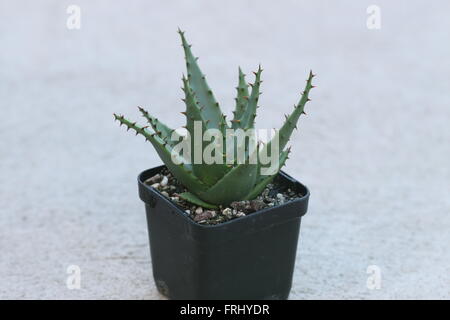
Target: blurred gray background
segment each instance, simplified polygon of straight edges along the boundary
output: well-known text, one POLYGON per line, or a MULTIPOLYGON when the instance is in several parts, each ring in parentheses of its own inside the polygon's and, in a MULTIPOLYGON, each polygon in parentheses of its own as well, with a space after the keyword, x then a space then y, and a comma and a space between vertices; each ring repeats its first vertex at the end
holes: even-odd
POLYGON ((210 84, 228 115, 233 109, 238 64, 248 75, 262 63, 264 80, 257 124, 260 128, 280 127, 284 116, 297 101, 310 68, 318 75, 311 101, 291 142, 294 150, 285 170, 311 188, 310 210, 303 220, 291 299, 375 299, 450 298, 450 169, 450 109, 450 3, 446 1, 216 1, 200 0, 178 1, 32 1, 0 0, 0 298, 127 299, 161 299, 153 284, 143 202, 138 199, 136 177, 140 171, 161 164, 150 144, 119 127, 111 113, 118 112, 140 120, 135 106, 142 105, 174 127, 183 125, 180 79, 185 66, 176 27, 184 28, 210 84), (73 3, 81 7, 81 30, 66 29, 67 7, 73 3), (67 266, 78 265, 81 269, 81 290, 69 290, 66 286, 67 266), (367 6, 374 4, 381 8, 381 30, 367 29, 367 6), (367 287, 367 268, 373 264, 381 269, 381 288, 373 291, 367 287))

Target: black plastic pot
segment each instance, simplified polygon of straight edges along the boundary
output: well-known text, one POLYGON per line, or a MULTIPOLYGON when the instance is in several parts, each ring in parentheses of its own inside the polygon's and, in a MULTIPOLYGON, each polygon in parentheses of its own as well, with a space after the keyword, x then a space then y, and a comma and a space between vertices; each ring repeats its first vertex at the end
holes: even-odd
POLYGON ((172 299, 287 299, 290 291, 296 255, 301 218, 307 211, 309 192, 305 186, 283 172, 279 174, 278 181, 304 196, 300 198, 276 207, 269 208, 217 225, 201 225, 189 218, 181 208, 143 182, 159 172, 165 167, 161 166, 142 172, 138 178, 140 198, 145 202, 154 279, 160 293, 172 299))

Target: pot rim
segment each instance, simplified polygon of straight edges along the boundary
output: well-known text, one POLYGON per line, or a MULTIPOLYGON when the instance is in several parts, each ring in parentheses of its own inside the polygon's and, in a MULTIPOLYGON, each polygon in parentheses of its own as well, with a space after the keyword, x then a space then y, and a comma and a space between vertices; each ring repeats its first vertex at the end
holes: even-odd
MULTIPOLYGON (((241 222, 247 219, 254 218, 262 214, 275 208, 282 208, 290 205, 308 200, 310 193, 309 189, 303 184, 288 174, 281 170, 279 171, 278 175, 290 181, 291 183, 298 184, 302 190, 303 196, 291 201, 289 201, 277 206, 265 208, 244 216, 235 218, 224 222, 213 225, 201 224, 195 221, 188 216, 184 209, 183 209, 174 202, 163 195, 156 189, 144 183, 149 177, 145 177, 149 172, 156 169, 161 170, 167 166, 161 165, 151 168, 147 169, 143 171, 139 174, 137 178, 139 186, 157 194, 161 198, 186 220, 197 228, 199 227, 205 229, 218 228, 235 223, 241 222)), ((141 200, 148 204, 145 200, 141 198, 141 200)), ((301 215, 302 217, 306 212, 301 215)))

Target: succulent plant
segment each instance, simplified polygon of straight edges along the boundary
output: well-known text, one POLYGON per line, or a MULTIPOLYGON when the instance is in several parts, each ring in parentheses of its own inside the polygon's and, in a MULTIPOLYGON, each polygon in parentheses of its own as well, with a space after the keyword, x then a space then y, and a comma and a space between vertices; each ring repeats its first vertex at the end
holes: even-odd
MULTIPOLYGON (((275 177, 288 158, 290 148, 285 148, 298 121, 301 114, 305 114, 304 109, 305 105, 309 100, 309 92, 313 88, 312 81, 314 75, 310 72, 300 99, 276 135, 266 143, 258 143, 256 151, 256 163, 245 162, 234 160, 230 163, 226 160, 227 154, 222 151, 223 163, 210 164, 187 161, 181 153, 173 152, 178 142, 172 139, 173 129, 169 127, 139 106, 139 110, 150 126, 140 126, 128 120, 122 115, 114 114, 115 119, 127 127, 127 131, 131 129, 151 143, 166 166, 174 176, 188 191, 179 195, 182 199, 207 208, 214 208, 220 205, 227 205, 234 201, 255 199, 275 177), (270 155, 275 138, 278 143, 278 165, 274 173, 267 175, 261 174, 266 165, 261 162, 259 156, 263 151, 270 155), (173 158, 174 154, 178 157, 176 162, 173 158)), ((262 70, 260 65, 255 73, 255 82, 246 84, 245 76, 239 67, 239 77, 234 115, 233 120, 228 122, 197 63, 198 58, 194 56, 183 32, 178 29, 184 50, 187 70, 187 77, 182 77, 184 96, 183 100, 187 108, 182 114, 186 116, 186 129, 192 138, 194 133, 195 122, 200 123, 203 130, 212 129, 218 129, 223 135, 223 141, 213 141, 217 143, 224 143, 227 137, 227 129, 241 129, 245 132, 254 128, 256 113, 260 94, 261 76, 262 70)), ((246 160, 253 156, 250 151, 249 143, 245 141, 234 147, 244 149, 246 160)), ((200 147, 204 150, 206 146, 205 142, 191 139, 191 150, 200 143, 200 147)), ((239 142, 233 137, 235 143, 239 142)))

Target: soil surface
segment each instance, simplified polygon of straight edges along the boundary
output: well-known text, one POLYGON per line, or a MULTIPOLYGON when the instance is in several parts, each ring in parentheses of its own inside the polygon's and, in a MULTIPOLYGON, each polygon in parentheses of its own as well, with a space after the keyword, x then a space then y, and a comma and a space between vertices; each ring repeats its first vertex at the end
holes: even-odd
POLYGON ((179 197, 181 193, 187 191, 165 167, 161 172, 146 180, 144 183, 156 189, 163 195, 175 203, 184 210, 187 215, 197 223, 213 225, 221 223, 253 213, 266 208, 277 206, 296 199, 304 195, 298 193, 283 185, 277 176, 273 181, 273 183, 269 184, 258 197, 252 200, 237 201, 233 202, 228 206, 221 206, 217 209, 210 209, 190 203, 179 197))

